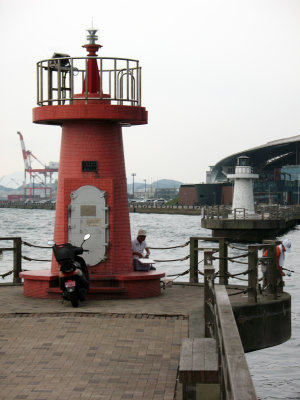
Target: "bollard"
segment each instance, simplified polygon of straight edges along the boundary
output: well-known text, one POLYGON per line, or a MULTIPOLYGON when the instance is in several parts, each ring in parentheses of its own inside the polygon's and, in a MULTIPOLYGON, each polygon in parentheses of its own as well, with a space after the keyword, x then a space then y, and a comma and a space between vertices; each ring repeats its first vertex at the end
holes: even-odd
POLYGON ((256 246, 248 246, 248 270, 249 268, 248 277, 248 300, 253 301, 253 299, 256 304, 257 302, 257 295, 258 275, 258 271, 257 267, 258 263, 258 251, 256 246))
POLYGON ((190 237, 190 273, 189 282, 192 283, 197 283, 199 282, 198 273, 198 239, 193 237, 190 237))
POLYGON ((215 324, 214 301, 214 293, 213 295, 214 287, 214 276, 215 270, 213 266, 212 260, 213 250, 211 249, 205 249, 204 252, 204 309, 205 331, 205 337, 208 338, 215 337, 215 324))
POLYGON ((276 244, 273 245, 273 246, 268 249, 269 263, 267 270, 266 283, 267 281, 267 291, 272 294, 273 294, 275 299, 277 298, 277 277, 278 271, 276 265, 276 244))
POLYGON ((13 283, 21 283, 21 279, 19 276, 20 273, 22 269, 21 264, 21 249, 22 241, 20 237, 16 238, 13 239, 14 246, 13 244, 14 249, 13 264, 13 283))
POLYGON ((227 285, 228 283, 228 258, 227 260, 228 254, 228 247, 225 238, 220 238, 219 241, 219 269, 220 275, 219 280, 219 284, 227 285))

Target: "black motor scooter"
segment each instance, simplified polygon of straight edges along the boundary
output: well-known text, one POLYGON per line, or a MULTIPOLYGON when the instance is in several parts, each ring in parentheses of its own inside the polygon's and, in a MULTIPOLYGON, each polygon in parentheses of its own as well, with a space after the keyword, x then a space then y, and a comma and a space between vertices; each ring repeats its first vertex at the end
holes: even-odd
POLYGON ((83 249, 84 242, 90 238, 90 234, 86 234, 80 247, 74 246, 71 243, 57 244, 53 241, 49 241, 48 244, 52 246, 56 261, 60 264, 59 283, 63 299, 71 301, 73 307, 78 307, 79 301, 84 301, 89 288, 89 273, 85 262, 83 258, 79 256, 85 251, 89 251, 83 249))

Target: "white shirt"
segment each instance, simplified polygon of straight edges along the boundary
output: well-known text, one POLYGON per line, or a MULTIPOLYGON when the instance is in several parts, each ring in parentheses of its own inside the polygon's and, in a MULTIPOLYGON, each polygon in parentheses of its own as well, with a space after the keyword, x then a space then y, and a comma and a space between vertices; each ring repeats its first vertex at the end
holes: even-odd
MULTIPOLYGON (((134 239, 132 242, 132 250, 133 252, 137 252, 143 254, 144 250, 148 247, 145 241, 144 240, 141 244, 137 239, 134 239)), ((138 255, 133 255, 134 260, 139 258, 138 255)))
POLYGON ((279 247, 280 251, 279 262, 279 266, 284 267, 285 256, 285 252, 283 251, 282 244, 280 244, 279 247))

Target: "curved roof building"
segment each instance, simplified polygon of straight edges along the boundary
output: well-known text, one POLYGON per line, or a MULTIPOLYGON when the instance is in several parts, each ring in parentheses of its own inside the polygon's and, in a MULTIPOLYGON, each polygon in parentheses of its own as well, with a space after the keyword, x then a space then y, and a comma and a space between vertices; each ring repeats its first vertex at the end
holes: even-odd
POLYGON ((226 175, 234 173, 238 157, 242 156, 246 156, 250 158, 250 164, 255 174, 259 174, 259 179, 254 182, 253 186, 255 202, 263 204, 300 204, 300 135, 296 136, 272 141, 262 145, 230 155, 219 161, 206 172, 206 184, 184 185, 181 186, 179 196, 179 203, 186 205, 230 205, 232 201, 232 194, 233 188, 226 175))
POLYGON ((292 137, 273 141, 257 147, 233 154, 221 160, 212 167, 208 174, 207 183, 223 182, 228 180, 226 177, 227 173, 232 173, 232 168, 235 167, 237 158, 242 155, 250 156, 250 162, 256 173, 262 174, 263 176, 273 174, 275 169, 280 169, 287 166, 299 166, 300 162, 300 135, 292 137))

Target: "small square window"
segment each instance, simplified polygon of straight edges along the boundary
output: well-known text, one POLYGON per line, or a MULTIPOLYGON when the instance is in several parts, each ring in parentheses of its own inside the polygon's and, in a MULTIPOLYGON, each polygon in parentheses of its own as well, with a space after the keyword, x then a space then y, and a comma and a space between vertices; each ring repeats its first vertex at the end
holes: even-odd
POLYGON ((97 167, 97 161, 82 161, 82 172, 97 172, 98 168, 97 167))

